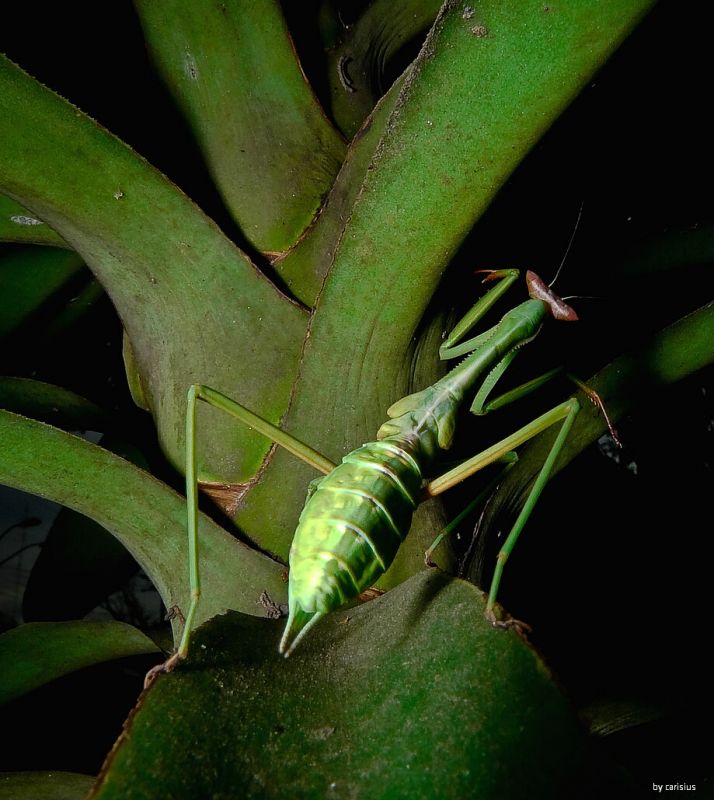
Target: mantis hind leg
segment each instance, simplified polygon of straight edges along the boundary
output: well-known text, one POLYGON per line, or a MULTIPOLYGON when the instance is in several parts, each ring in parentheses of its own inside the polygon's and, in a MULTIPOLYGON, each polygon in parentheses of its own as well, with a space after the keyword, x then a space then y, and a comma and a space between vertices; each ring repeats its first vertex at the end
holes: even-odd
POLYGON ((433 553, 445 537, 453 533, 461 524, 491 493, 501 481, 508 471, 519 458, 514 451, 510 451, 498 459, 506 465, 451 522, 441 530, 429 548, 425 551, 424 560, 427 567, 436 567, 432 559, 433 553))
MULTIPOLYGON (((326 474, 336 467, 334 463, 320 453, 225 395, 207 386, 194 383, 188 390, 186 420, 186 445, 185 478, 186 484, 188 553, 190 600, 178 649, 168 660, 150 670, 145 679, 145 687, 160 673, 169 672, 188 654, 195 615, 199 604, 201 593, 198 532, 198 488, 196 446, 196 402, 201 400, 216 408, 225 412, 266 436, 321 472, 326 474)), ((309 493, 316 490, 316 482, 312 481, 309 493)))
POLYGON ((519 515, 499 553, 490 588, 486 611, 486 615, 494 625, 505 626, 518 624, 514 620, 503 622, 497 618, 494 609, 505 563, 512 552, 523 529, 549 478, 556 460, 562 449, 581 406, 577 398, 570 398, 523 427, 514 433, 451 470, 429 482, 425 487, 426 495, 433 496, 440 494, 486 466, 503 458, 511 451, 558 422, 562 422, 560 430, 519 515))
POLYGON ((499 552, 490 587, 486 610, 486 615, 493 624, 500 627, 523 624, 513 620, 501 620, 497 618, 494 609, 498 591, 501 581, 505 564, 512 552, 550 476, 553 467, 563 447, 577 415, 580 410, 580 403, 574 398, 561 405, 566 412, 562 425, 545 461, 530 491, 518 517, 499 552))
POLYGON ((188 610, 185 615, 182 634, 178 649, 164 662, 151 669, 147 674, 144 681, 144 688, 148 687, 158 674, 170 672, 187 656, 193 627, 193 622, 200 598, 201 592, 197 526, 198 526, 198 509, 196 463, 196 400, 201 387, 193 384, 188 391, 185 431, 186 436, 185 445, 185 473, 187 508, 188 560, 189 571, 190 601, 188 610))

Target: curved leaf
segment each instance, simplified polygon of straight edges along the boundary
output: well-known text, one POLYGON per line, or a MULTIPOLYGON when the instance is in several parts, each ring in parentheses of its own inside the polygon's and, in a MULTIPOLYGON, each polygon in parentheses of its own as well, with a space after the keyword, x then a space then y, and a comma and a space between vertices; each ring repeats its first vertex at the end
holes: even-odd
POLYGON ((94 781, 93 777, 76 773, 54 771, 50 772, 16 772, 0 773, 0 794, 7 800, 36 800, 41 797, 45 800, 82 800, 94 781))
POLYGON ((98 663, 122 657, 160 652, 154 642, 134 627, 120 622, 75 622, 27 623, 0 635, 0 660, 3 678, 0 688, 0 703, 5 703, 63 675, 98 663))
POLYGON ((31 212, 10 198, 0 194, 0 241, 24 243, 52 245, 60 247, 67 246, 63 239, 51 228, 31 212))
POLYGON ((52 335, 59 333, 72 326, 104 296, 104 291, 102 286, 92 273, 86 270, 84 275, 86 279, 64 306, 47 325, 47 334, 52 335))
POLYGON ((105 431, 111 425, 111 419, 107 413, 90 401, 71 391, 58 386, 30 379, 2 376, 0 380, 0 408, 69 430, 82 430, 105 431))
POLYGON ((369 4, 360 18, 347 28, 341 41, 328 51, 328 71, 332 103, 331 108, 332 114, 343 133, 350 139, 357 132, 384 91, 383 85, 386 68, 391 60, 402 47, 420 34, 426 32, 436 17, 442 4, 439 0, 411 0, 396 4, 387 0, 377 0, 369 4))
POLYGON ((344 143, 322 112, 301 69, 278 4, 275 0, 248 3, 231 0, 218 4, 210 0, 195 0, 188 6, 180 0, 134 0, 148 43, 163 77, 191 125, 215 181, 227 205, 247 238, 262 251, 280 252, 291 246, 315 215, 338 170, 344 153, 344 143))
POLYGON ((341 169, 315 223, 292 249, 273 262, 274 267, 296 298, 309 307, 314 306, 320 290, 332 264, 347 219, 362 188, 369 165, 381 140, 387 123, 396 103, 401 85, 401 79, 386 93, 351 143, 341 169))
MULTIPOLYGON (((0 456, 0 482, 53 500, 76 510, 96 521, 119 538, 151 578, 167 608, 177 606, 186 612, 189 598, 186 533, 186 506, 184 500, 150 475, 111 453, 52 427, 2 411, 0 415, 0 441, 4 442, 0 456)), ((261 597, 266 591, 274 603, 284 603, 286 594, 281 565, 240 543, 202 514, 199 527, 203 597, 197 613, 199 620, 205 620, 230 607, 249 614, 266 615, 267 611, 261 597)), ((174 621, 174 635, 179 635, 180 622, 174 621)))
MULTIPOLYGON (((537 1, 503 3, 496 0, 480 3, 473 17, 464 18, 463 3, 447 2, 414 65, 408 72, 394 110, 348 220, 313 315, 286 428, 333 460, 373 437, 389 404, 418 387, 410 387, 410 365, 418 344, 419 324, 444 270, 460 242, 517 164, 651 5, 650 0, 608 0, 595 6, 585 1, 549 6, 537 1), (328 380, 329 402, 324 402, 328 380)), ((270 551, 286 556, 307 482, 308 470, 293 470, 288 483, 286 456, 277 451, 236 517, 240 525, 254 530, 260 522, 271 532, 270 551), (278 493, 289 502, 274 503, 278 493)), ((439 370, 435 348, 432 370, 439 370)))
POLYGON ((79 274, 83 267, 82 259, 75 252, 54 248, 29 247, 14 250, 0 259, 0 336, 5 336, 15 330, 33 314, 37 312, 79 274))
POLYGON ((160 677, 141 701, 104 769, 92 798, 189 798, 213 796, 271 797, 294 797, 417 798, 557 798, 565 793, 578 765, 582 742, 574 715, 539 658, 514 631, 495 630, 485 619, 483 596, 472 586, 432 571, 419 574, 380 599, 325 619, 290 660, 278 656, 279 624, 254 620, 235 614, 217 619, 197 634, 191 659, 170 675, 160 677), (187 742, 194 756, 185 759, 187 742))
MULTIPOLYGON (((165 178, 113 136, 3 57, 0 61, 0 189, 29 208, 64 237, 97 275, 112 299, 130 337, 145 393, 158 425, 162 445, 175 466, 182 465, 186 393, 191 383, 203 382, 229 394, 276 422, 285 410, 306 325, 305 313, 281 294, 193 203, 165 178), (271 381, 255 381, 255 375, 271 375, 271 381)), ((204 408, 201 415, 203 478, 223 483, 237 483, 251 478, 270 445, 240 424, 204 408)))

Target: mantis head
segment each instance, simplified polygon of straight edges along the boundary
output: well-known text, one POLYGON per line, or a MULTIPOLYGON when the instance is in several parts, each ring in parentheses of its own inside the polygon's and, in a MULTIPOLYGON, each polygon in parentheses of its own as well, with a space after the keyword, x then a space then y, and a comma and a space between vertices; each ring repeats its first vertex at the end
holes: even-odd
POLYGON ((526 281, 530 297, 544 302, 549 308, 550 312, 554 319, 564 321, 578 321, 578 316, 574 309, 558 296, 552 290, 538 275, 531 271, 527 271, 526 276, 526 281))

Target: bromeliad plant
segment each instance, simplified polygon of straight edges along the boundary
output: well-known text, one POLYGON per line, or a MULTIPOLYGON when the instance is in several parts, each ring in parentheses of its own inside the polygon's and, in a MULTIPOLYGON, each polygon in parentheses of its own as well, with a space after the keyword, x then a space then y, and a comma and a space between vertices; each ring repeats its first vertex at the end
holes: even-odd
MULTIPOLYGON (((110 297, 125 328, 124 355, 131 396, 152 415, 165 459, 183 471, 187 389, 193 384, 210 385, 334 460, 372 438, 393 401, 434 382, 441 375, 437 353, 449 303, 436 289, 460 245, 523 158, 647 11, 650 0, 560 3, 465 3, 413 0, 399 6, 375 0, 345 26, 339 4, 323 3, 313 15, 324 51, 324 110, 304 75, 279 2, 134 1, 151 57, 189 126, 236 233, 231 238, 170 181, 119 140, 5 58, 0 67, 0 235, 6 241, 50 245, 54 249, 22 251, 40 276, 51 259, 58 280, 84 262, 110 297), (385 64, 409 43, 423 40, 417 56, 382 94, 385 64)), ((278 623, 268 621, 286 604, 285 563, 312 471, 252 429, 205 406, 199 408, 197 475, 201 488, 236 524, 239 538, 200 514, 202 596, 193 625, 212 620, 196 637, 188 663, 150 687, 93 790, 96 797, 281 796, 290 785, 292 796, 480 796, 552 796, 576 774, 581 742, 572 713, 541 663, 515 631, 496 631, 484 620, 484 601, 474 586, 424 569, 423 554, 445 521, 435 502, 420 506, 405 545, 381 584, 387 596, 324 622, 290 662, 277 657, 278 623), (264 748, 273 750, 270 767, 262 761, 264 748)), ((172 617, 176 643, 189 605, 184 499, 150 474, 107 450, 28 417, 49 418, 61 427, 103 429, 102 411, 64 389, 9 378, 2 385, 0 481, 55 500, 95 520, 120 540, 152 579, 172 617)), ((16 663, 3 682, 7 701, 67 671, 111 658, 157 650, 152 640, 120 622, 23 625, 0 638, 0 652, 16 663)), ((711 308, 682 319, 640 348, 639 361, 658 354, 648 387, 675 381, 712 361, 711 308)), ((625 414, 645 388, 630 356, 621 358, 592 380, 614 420, 625 414)), ((510 508, 522 504, 552 442, 545 434, 508 475, 504 489, 510 508)), ((596 410, 579 416, 556 470, 607 429, 596 410)), ((52 290, 52 284, 39 277, 15 282, 30 311, 52 290)))

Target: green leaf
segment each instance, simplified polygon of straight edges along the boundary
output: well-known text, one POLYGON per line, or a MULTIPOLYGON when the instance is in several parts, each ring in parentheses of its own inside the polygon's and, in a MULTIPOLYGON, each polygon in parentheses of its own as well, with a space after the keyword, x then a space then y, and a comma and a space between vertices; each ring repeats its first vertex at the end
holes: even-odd
POLYGON ((273 266, 294 295, 308 307, 314 306, 326 276, 331 268, 339 241, 352 208, 363 186, 370 162, 376 151, 398 97, 402 81, 398 81, 380 101, 363 127, 351 143, 341 169, 314 225, 285 255, 275 260, 273 266))
POLYGON ((392 798, 557 798, 565 793, 580 760, 582 740, 575 717, 541 660, 514 631, 495 630, 484 618, 484 599, 475 587, 433 571, 421 573, 380 599, 324 619, 290 660, 276 654, 281 625, 233 614, 213 621, 197 634, 190 660, 170 675, 160 677, 141 700, 91 796, 103 800, 114 798, 281 797, 302 798, 327 797, 392 798), (191 758, 186 758, 186 743, 191 742, 191 758))
POLYGON ((101 285, 89 271, 85 269, 83 277, 87 277, 68 301, 49 322, 47 326, 47 335, 53 335, 60 333, 73 325, 103 297, 104 291, 101 285))
MULTIPOLYGON (((96 521, 121 541, 147 573, 159 592, 167 608, 175 606, 187 611, 189 598, 185 501, 149 474, 103 449, 57 429, 2 411, 0 415, 0 441, 4 442, 0 456, 0 482, 50 499, 74 509, 96 521)), ((282 578, 282 566, 237 541, 210 519, 201 514, 199 529, 201 544, 201 567, 204 596, 197 613, 198 620, 205 620, 229 608, 260 616, 268 614, 261 596, 266 592, 275 604, 285 603, 286 586, 282 578)), ((174 636, 180 635, 180 624, 174 620, 174 636)))
POLYGON ((0 241, 34 244, 54 245, 60 247, 67 245, 62 238, 51 228, 31 212, 10 198, 0 194, 0 241))
POLYGON ((105 431, 112 422, 106 412, 80 395, 58 386, 30 379, 1 376, 0 381, 0 408, 69 430, 82 430, 105 431))
POLYGON ((331 95, 331 112, 341 130, 348 138, 352 138, 371 112, 384 89, 385 72, 391 60, 401 48, 419 35, 425 33, 434 21, 442 4, 439 0, 410 0, 396 4, 387 0, 374 0, 354 24, 347 28, 341 41, 328 51, 328 71, 331 95))
POLYGON ((54 296, 56 298, 80 272, 84 266, 81 259, 75 252, 54 248, 27 247, 14 250, 0 259, 0 337, 9 334, 51 302, 54 296))
POLYGON ((93 777, 76 773, 54 771, 50 772, 18 772, 0 773, 0 793, 5 800, 36 800, 40 797, 44 800, 82 800, 94 781, 93 777))
POLYGON ((160 652, 155 643, 133 626, 118 622, 78 622, 27 623, 0 635, 0 661, 3 679, 0 685, 0 703, 6 703, 65 674, 102 662, 128 656, 148 654, 160 652))
MULTIPOLYGON (((390 403, 424 385, 410 386, 411 366, 419 348, 422 319, 445 268, 464 237, 520 161, 652 4, 649 0, 609 0, 595 5, 585 1, 548 5, 532 0, 510 4, 491 0, 479 4, 473 17, 465 19, 463 3, 447 2, 413 67, 409 70, 386 129, 344 229, 310 325, 294 396, 284 427, 335 461, 361 443, 373 439, 390 403)), ((286 557, 309 475, 308 470, 290 470, 285 455, 277 451, 240 508, 236 521, 250 531, 261 524, 270 532, 269 550, 286 557), (274 503, 277 494, 286 502, 274 503)), ((439 371, 433 328, 428 349, 420 348, 425 358, 432 357, 432 377, 439 371)))
MULTIPOLYGON (((275 422, 285 411, 307 322, 304 312, 282 295, 190 200, 157 171, 77 109, 41 85, 5 58, 0 58, 0 190, 22 203, 59 232, 95 273, 111 297, 129 335, 145 395, 158 426, 162 446, 174 465, 182 466, 186 393, 191 383, 203 382, 240 400, 275 422)), ((259 467, 270 444, 243 426, 209 409, 201 409, 201 473, 204 479, 231 485, 249 480, 259 467)))
POLYGON ((210 0, 195 0, 188 6, 181 0, 135 0, 147 42, 161 74, 188 120, 211 173, 227 205, 246 237, 261 251, 280 252, 291 246, 316 215, 344 157, 344 144, 323 113, 304 76, 282 16, 280 4, 274 0, 248 3, 232 0, 218 4, 210 0))

